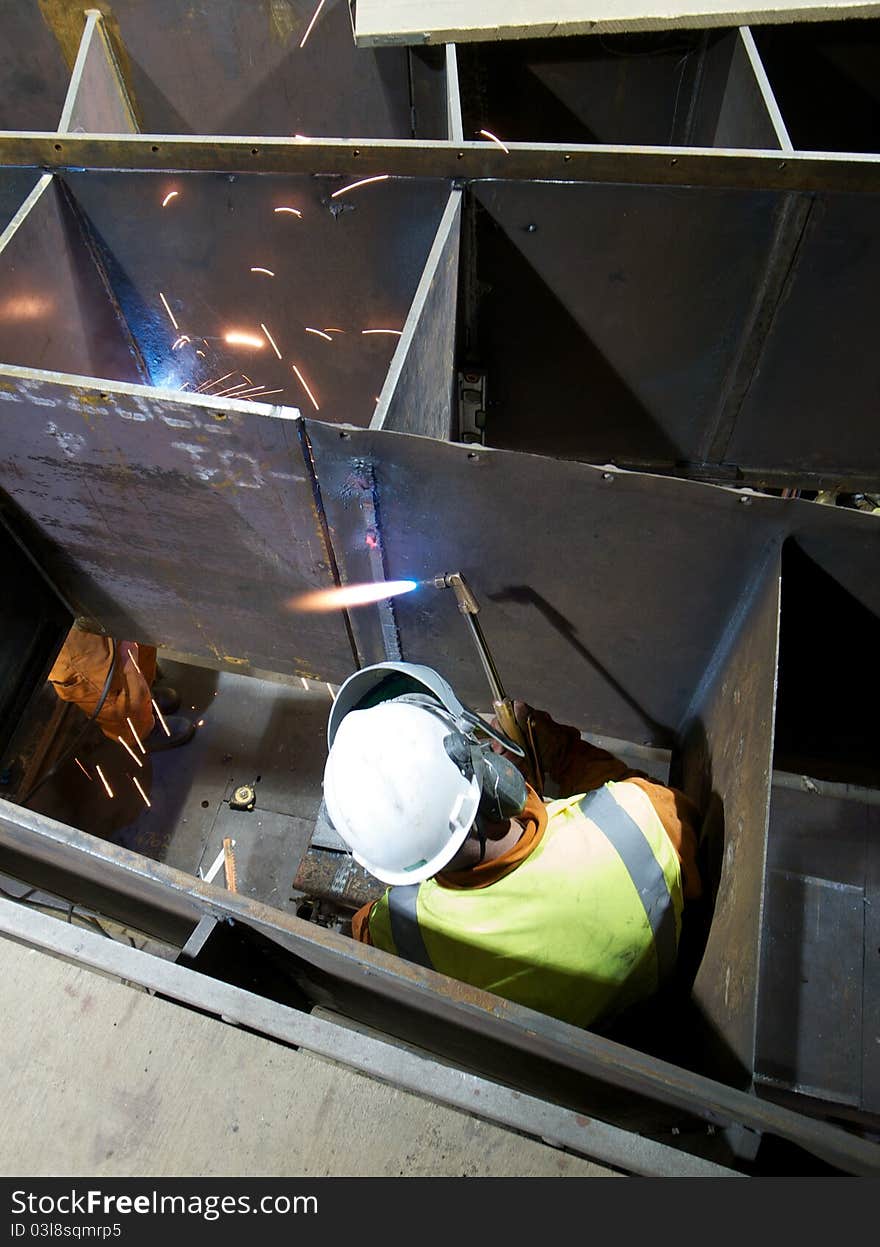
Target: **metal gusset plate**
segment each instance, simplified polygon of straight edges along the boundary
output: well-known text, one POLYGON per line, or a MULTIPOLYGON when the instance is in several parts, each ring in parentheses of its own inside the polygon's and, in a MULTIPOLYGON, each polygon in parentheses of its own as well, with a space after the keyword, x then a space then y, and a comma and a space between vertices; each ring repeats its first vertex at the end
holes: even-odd
POLYGON ((490 216, 478 235, 477 277, 484 294, 477 313, 478 351, 490 372, 489 441, 503 447, 596 461, 665 466, 700 459, 703 434, 724 397, 726 384, 736 365, 751 308, 773 240, 780 198, 769 193, 494 182, 478 186, 474 194, 490 216))
POLYGON ((691 992, 703 1031, 701 1059, 724 1073, 725 1080, 748 1086, 754 1065, 767 832, 770 796, 779 623, 780 558, 776 549, 765 566, 757 565, 752 585, 742 589, 741 600, 695 694, 682 731, 682 785, 703 813, 700 856, 708 902, 712 905, 711 928, 691 992))
MULTIPOLYGON (((557 719, 632 741, 666 743, 681 722, 767 542, 783 520, 779 509, 757 523, 736 492, 672 480, 604 471, 587 465, 379 432, 341 431, 308 419, 307 426, 341 574, 345 581, 370 580, 374 542, 364 501, 374 480, 387 577, 421 579, 457 569, 463 572, 481 604, 481 620, 509 694, 551 712, 557 719)), ((469 635, 450 591, 424 587, 393 600, 404 658, 435 666, 476 709, 490 707, 489 691, 469 635)), ((375 638, 374 606, 351 611, 357 635, 375 638)), ((368 662, 385 657, 375 640, 365 645, 368 662)))
POLYGON ((380 179, 356 186, 360 175, 331 178, 82 173, 66 177, 98 262, 140 350, 152 383, 174 389, 206 387, 219 394, 271 393, 273 400, 319 411, 322 419, 366 425, 370 422, 448 198, 447 181, 380 179))
POLYGON ((119 381, 142 381, 137 354, 88 250, 79 222, 66 201, 55 178, 46 174, 36 185, 17 218, 12 221, 0 241, 0 303, 5 310, 0 317, 0 361, 25 367, 97 376, 119 381))
POLYGON ((287 604, 293 594, 331 583, 326 551, 301 450, 296 410, 195 398, 140 387, 81 382, 75 377, 32 375, 21 369, 0 369, 0 432, 4 449, 0 471, 0 486, 27 517, 26 534, 36 555, 80 614, 113 636, 156 644, 236 667, 336 680, 349 673, 351 654, 341 620, 292 613, 287 604))
POLYGON ((453 191, 443 215, 372 421, 370 427, 409 432, 446 440, 452 436, 455 419, 454 397, 457 293, 461 218, 461 191, 453 191))

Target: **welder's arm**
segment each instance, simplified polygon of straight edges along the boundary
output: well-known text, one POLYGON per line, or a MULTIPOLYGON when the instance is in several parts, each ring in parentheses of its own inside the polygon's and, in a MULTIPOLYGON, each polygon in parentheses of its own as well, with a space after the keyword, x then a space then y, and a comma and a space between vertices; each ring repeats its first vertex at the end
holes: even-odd
MULTIPOLYGON (((610 781, 618 781, 641 772, 634 772, 610 753, 582 740, 577 728, 556 723, 546 712, 533 709, 523 702, 517 700, 513 705, 518 722, 524 727, 529 715, 544 775, 556 785, 561 797, 591 791, 610 781)), ((520 766, 523 759, 507 754, 514 763, 520 766)))

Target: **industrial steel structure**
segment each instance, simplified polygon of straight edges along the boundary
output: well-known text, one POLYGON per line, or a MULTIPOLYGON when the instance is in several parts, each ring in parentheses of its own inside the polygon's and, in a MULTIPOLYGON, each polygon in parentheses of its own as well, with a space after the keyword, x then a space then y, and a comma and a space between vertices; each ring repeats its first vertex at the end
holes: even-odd
POLYGON ((844 1172, 880 1173, 880 771, 876 743, 879 517, 814 498, 880 489, 875 291, 880 265, 880 157, 848 112, 847 88, 868 93, 880 50, 874 23, 722 30, 436 48, 355 48, 348 5, 290 2, 199 7, 120 0, 93 10, 27 2, 0 12, 0 501, 8 559, 26 600, 4 619, 4 738, 10 757, 29 729, 25 695, 42 680, 72 617, 109 636, 138 639, 187 662, 267 679, 341 682, 354 667, 395 656, 434 665, 480 710, 488 693, 451 595, 432 590, 432 577, 458 567, 477 589, 498 664, 515 694, 586 731, 665 754, 673 777, 703 808, 711 894, 705 940, 673 1024, 659 1012, 639 1037, 589 1034, 357 944, 331 929, 213 885, 15 803, 0 800, 0 868, 11 876, 125 921, 182 948, 177 968, 80 935, 62 948, 52 923, 0 901, 0 929, 231 1018, 634 1172, 758 1172, 768 1138, 844 1172), (291 611, 291 601, 309 590, 387 578, 425 582, 408 597, 327 617, 291 611), (205 977, 204 949, 235 938, 289 985, 270 1000, 205 977), (820 106, 806 107, 797 56, 831 65, 820 106), (367 1040, 306 1016, 317 1001, 389 1038, 367 1040))

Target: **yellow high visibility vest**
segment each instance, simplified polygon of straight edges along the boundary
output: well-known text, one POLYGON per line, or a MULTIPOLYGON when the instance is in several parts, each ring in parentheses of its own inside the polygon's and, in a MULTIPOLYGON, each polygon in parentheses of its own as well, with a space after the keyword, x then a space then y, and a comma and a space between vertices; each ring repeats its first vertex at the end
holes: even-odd
POLYGON ((389 888, 371 912, 369 928, 373 945, 582 1028, 653 993, 675 963, 683 904, 679 858, 646 793, 636 785, 622 782, 548 804, 548 827, 530 855, 505 877, 481 889, 451 889, 430 878, 418 886, 389 888))

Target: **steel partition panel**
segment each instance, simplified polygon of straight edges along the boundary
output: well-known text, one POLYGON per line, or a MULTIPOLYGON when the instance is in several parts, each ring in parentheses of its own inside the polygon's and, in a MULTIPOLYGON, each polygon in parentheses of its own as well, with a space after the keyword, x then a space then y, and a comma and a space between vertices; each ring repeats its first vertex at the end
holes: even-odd
MULTIPOLYGON (((76 44, 67 50, 61 47, 44 20, 41 6, 33 0, 15 0, 0 7, 0 83, 4 84, 0 96, 0 128, 48 129, 55 126, 63 106, 69 71, 76 53, 76 44)), ((76 22, 81 29, 81 15, 76 22)))
MULTIPOLYGON (((375 483, 387 577, 420 579, 456 569, 464 572, 482 606, 485 631, 509 691, 565 721, 631 741, 670 743, 763 549, 781 518, 779 510, 756 522, 734 491, 635 474, 605 472, 587 465, 382 432, 344 431, 306 420, 340 571, 348 581, 371 580, 367 524, 359 500, 366 476, 375 483)), ((424 587, 394 600, 404 658, 436 666, 477 710, 490 707, 489 689, 452 594, 424 587)))
POLYGON ((880 277, 880 198, 829 194, 816 197, 754 373, 726 450, 725 459, 756 469, 818 472, 833 476, 880 477, 880 439, 877 435, 876 415, 880 384, 880 353, 877 349, 875 315, 877 283, 880 277))
POLYGON ((312 406, 292 367, 295 362, 319 404, 322 418, 367 425, 371 418, 398 338, 381 334, 363 336, 363 329, 402 329, 449 193, 445 181, 393 180, 367 185, 333 199, 332 195, 359 179, 356 173, 348 179, 186 176, 86 172, 65 177, 155 384, 171 388, 208 383, 235 369, 270 390, 282 389, 282 402, 312 406), (246 331, 263 344, 261 349, 228 346, 222 338, 230 330, 246 331), (260 325, 265 325, 283 357, 277 358, 260 325), (251 272, 252 267, 267 268, 274 276, 251 272), (193 339, 173 348, 181 333, 193 339), (290 206, 303 216, 273 210, 290 206), (345 333, 321 336, 328 327, 345 333))
POLYGON ((18 311, 0 320, 0 360, 20 366, 96 376, 124 382, 141 380, 132 344, 95 267, 78 224, 64 200, 55 177, 45 176, 33 191, 27 208, 13 233, 10 225, 0 251, 0 276, 6 305, 18 311))
POLYGON ((702 841, 709 863, 707 884, 714 899, 711 928, 691 994, 707 1027, 706 1047, 729 1081, 750 1081, 754 1069, 767 836, 769 812, 779 626, 780 552, 775 549, 764 567, 758 565, 752 586, 742 591, 740 604, 697 691, 682 731, 683 786, 704 814, 702 841))
MULTIPOLYGON (((317 0, 295 0, 270 6, 241 4, 231 0, 213 0, 208 9, 174 0, 155 0, 146 6, 138 0, 114 0, 109 18, 114 43, 141 129, 173 133, 361 134, 365 137, 410 137, 411 127, 408 58, 405 48, 364 53, 355 49, 346 0, 326 2, 304 45, 300 47, 317 7, 317 0)), ((41 4, 55 35, 71 60, 81 28, 82 10, 75 14, 41 4)), ((40 81, 49 83, 48 67, 40 66, 40 81)))
POLYGON ((30 520, 48 548, 35 550, 75 608, 99 630, 222 662, 287 674, 338 680, 350 671, 351 654, 342 620, 292 614, 285 604, 293 594, 332 584, 327 549, 300 443, 296 410, 186 396, 139 386, 122 386, 4 368, 0 374, 0 424, 5 452, 0 467, 0 485, 30 520))
POLYGON ((475 195, 525 261, 514 264, 496 242, 477 250, 477 277, 482 283, 499 285, 498 296, 487 295, 485 316, 493 323, 487 353, 499 377, 488 382, 500 412, 488 430, 494 444, 587 459, 665 465, 698 460, 705 424, 721 400, 726 378, 735 365, 748 316, 771 248, 780 197, 769 193, 494 182, 476 186, 475 195), (517 275, 529 292, 514 303, 517 275), (537 420, 534 411, 548 407, 537 420))

